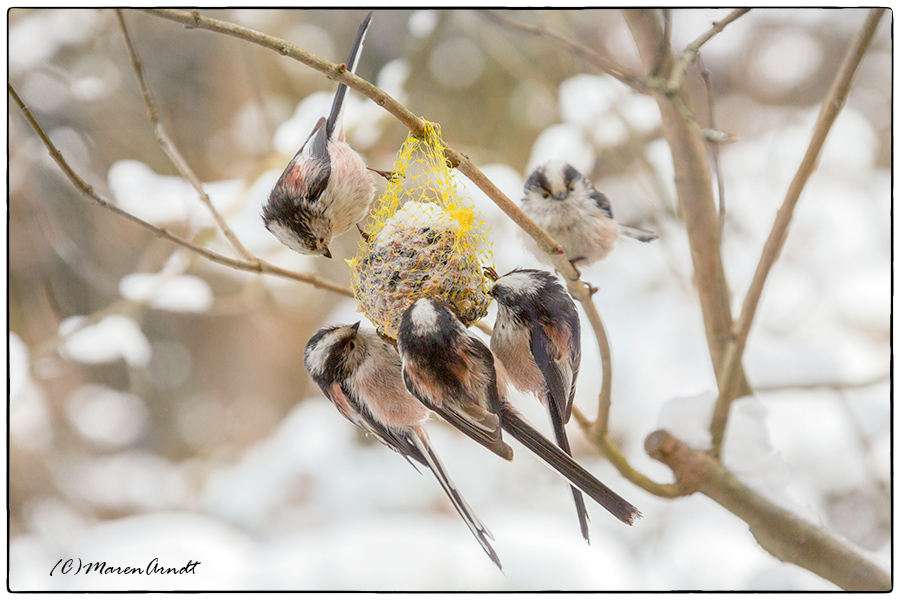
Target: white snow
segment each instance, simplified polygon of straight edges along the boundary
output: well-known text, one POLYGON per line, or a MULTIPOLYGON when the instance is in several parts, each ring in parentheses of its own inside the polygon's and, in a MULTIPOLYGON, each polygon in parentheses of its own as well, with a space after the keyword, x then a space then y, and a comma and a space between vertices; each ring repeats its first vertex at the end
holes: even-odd
POLYGON ((164 273, 151 274, 145 273, 136 273, 125 276, 120 283, 120 291, 123 297, 136 301, 146 302, 153 308, 178 312, 204 312, 209 309, 213 301, 213 293, 208 283, 202 278, 191 275, 172 276, 164 273))
POLYGON ((60 324, 59 333, 65 338, 60 347, 60 354, 67 359, 90 364, 105 363, 121 358, 132 366, 143 367, 149 363, 151 352, 149 343, 138 323, 132 318, 122 315, 111 315, 102 318, 98 323, 89 324, 87 317, 81 316, 69 317, 60 324))

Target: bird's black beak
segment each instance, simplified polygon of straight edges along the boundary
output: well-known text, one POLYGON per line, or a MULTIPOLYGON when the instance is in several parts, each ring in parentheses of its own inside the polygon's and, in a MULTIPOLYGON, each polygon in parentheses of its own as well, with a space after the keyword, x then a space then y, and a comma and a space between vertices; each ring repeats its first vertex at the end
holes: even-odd
POLYGON ((330 251, 327 247, 325 247, 322 252, 322 255, 329 259, 332 258, 332 255, 330 251))
POLYGON ((357 321, 356 323, 351 326, 350 327, 351 331, 355 334, 357 333, 360 325, 361 321, 357 321))

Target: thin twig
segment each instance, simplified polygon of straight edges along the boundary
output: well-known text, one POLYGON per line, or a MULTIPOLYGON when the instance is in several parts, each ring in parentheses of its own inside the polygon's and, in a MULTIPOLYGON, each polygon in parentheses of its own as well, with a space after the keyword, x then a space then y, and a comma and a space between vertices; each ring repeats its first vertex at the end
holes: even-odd
POLYGON ((813 173, 826 138, 848 95, 853 77, 872 39, 885 8, 870 10, 864 23, 851 44, 821 108, 807 151, 789 188, 766 243, 743 304, 740 316, 735 325, 735 333, 727 347, 718 397, 710 429, 712 434, 712 453, 717 456, 721 449, 730 406, 739 393, 735 374, 741 359, 766 279, 784 244, 795 207, 808 180, 813 173))
POLYGON ((754 391, 758 393, 776 393, 791 390, 825 390, 839 392, 869 388, 881 384, 890 382, 890 374, 884 374, 866 380, 846 382, 842 381, 795 383, 791 383, 772 385, 754 385, 754 391))
POLYGON ((202 184, 167 133, 162 122, 143 75, 143 66, 137 55, 126 26, 124 18, 120 9, 114 10, 118 19, 141 94, 158 143, 175 168, 192 186, 196 191, 200 199, 207 207, 222 233, 235 249, 239 253, 249 262, 253 263, 259 260, 247 250, 230 228, 225 220, 212 203, 202 184))
POLYGON ((714 23, 709 30, 687 46, 679 58, 677 63, 671 73, 668 82, 668 89, 672 91, 680 88, 688 68, 698 55, 701 47, 713 37, 719 33, 730 23, 747 13, 751 9, 736 9, 720 21, 714 23))
POLYGON ((665 55, 670 51, 671 43, 671 32, 672 20, 671 9, 661 9, 662 17, 663 35, 660 39, 655 59, 649 74, 653 77, 657 77, 663 65, 665 55))
MULTIPOLYGON (((727 344, 732 334, 733 322, 730 293, 721 255, 718 217, 711 179, 708 150, 700 128, 690 111, 687 91, 683 88, 670 92, 662 90, 654 95, 660 110, 663 133, 669 145, 674 169, 674 180, 681 219, 687 231, 693 268, 693 278, 700 301, 708 347, 717 382, 721 382, 721 369, 727 344)), ((633 36, 644 64, 649 66, 655 58, 659 46, 658 41, 663 34, 657 12, 649 9, 626 9, 623 14, 633 36)), ((660 77, 665 78, 672 72, 675 60, 670 51, 665 53, 660 77)), ((744 389, 749 390, 741 367, 738 378, 744 389)))
MULTIPOLYGON (((721 238, 723 233, 726 213, 725 190, 725 184, 721 172, 719 143, 711 143, 711 154, 717 185, 719 213, 719 234, 721 238)), ((715 131, 716 127, 714 97, 711 78, 711 73, 705 66, 701 57, 698 56, 698 60, 701 70, 701 74, 704 81, 707 93, 707 98, 709 129, 715 131)))
POLYGON ((259 259, 253 262, 236 259, 223 255, 197 245, 174 234, 166 229, 152 224, 124 210, 102 197, 73 170, 12 86, 8 83, 8 91, 32 127, 44 144, 51 156, 67 177, 81 194, 99 206, 152 232, 155 236, 166 239, 211 261, 240 270, 245 271, 269 274, 309 284, 317 288, 334 292, 346 296, 353 297, 353 292, 349 287, 341 285, 314 274, 296 272, 281 268, 259 259))
POLYGON ((609 415, 611 407, 612 373, 612 365, 610 345, 603 322, 594 302, 590 300, 582 300, 582 306, 590 324, 596 336, 601 360, 601 371, 602 375, 601 386, 598 398, 598 410, 597 417, 591 428, 590 436, 595 440, 600 440, 607 436, 609 423, 609 415))
POLYGON ((632 72, 588 47, 568 39, 551 29, 542 25, 530 26, 508 18, 495 11, 487 10, 478 11, 488 18, 508 28, 532 35, 550 39, 558 43, 572 53, 590 64, 602 72, 606 73, 638 92, 646 94, 650 92, 648 85, 638 74, 632 72))

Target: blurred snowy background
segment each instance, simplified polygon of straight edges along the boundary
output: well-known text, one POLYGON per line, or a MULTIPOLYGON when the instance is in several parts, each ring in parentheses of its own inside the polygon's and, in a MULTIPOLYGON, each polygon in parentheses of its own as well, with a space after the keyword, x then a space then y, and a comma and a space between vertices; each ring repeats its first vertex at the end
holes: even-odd
MULTIPOLYGON (((567 486, 521 447, 509 465, 435 420, 429 430, 451 476, 494 535, 506 575, 493 568, 432 478, 357 431, 324 399, 302 368, 302 350, 309 336, 324 324, 359 320, 353 301, 299 283, 242 273, 197 258, 82 200, 68 183, 15 107, 9 107, 9 587, 14 590, 153 589, 450 590, 832 590, 834 585, 761 551, 743 522, 701 494, 672 501, 650 496, 618 475, 570 424, 574 453, 581 463, 642 510, 645 518, 629 529, 591 504, 593 545, 582 543, 567 486), (195 576, 52 576, 58 559, 104 560, 118 566, 142 566, 156 556, 167 567, 200 560, 195 576)), ((442 128, 445 141, 470 157, 510 197, 517 200, 529 169, 549 157, 569 160, 608 193, 619 220, 661 233, 652 245, 624 240, 608 259, 586 271, 613 348, 612 434, 634 466, 659 482, 672 474, 642 451, 645 435, 662 426, 695 447, 704 447, 715 390, 683 224, 678 219, 669 157, 655 102, 590 69, 548 40, 522 36, 468 11, 376 11, 358 73, 442 128)), ((890 14, 883 20, 798 208, 786 246, 768 281, 744 360, 757 395, 735 403, 726 441, 724 462, 746 483, 890 568, 891 45, 890 14)), ((250 250, 279 265, 345 282, 357 237, 348 233, 332 246, 335 260, 303 258, 280 245, 260 224, 260 205, 284 165, 330 102, 335 85, 309 68, 250 44, 129 11, 124 14, 166 127, 236 233, 250 250)), ((107 10, 13 10, 9 12, 9 79, 81 176, 125 209, 223 252, 231 251, 188 185, 179 179, 153 140, 114 13, 107 10)), ((712 73, 718 127, 740 137, 720 150, 728 204, 723 251, 735 311, 740 306, 774 216, 805 150, 822 99, 865 10, 760 9, 738 20, 704 47, 701 56, 712 73)), ((342 62, 364 11, 228 10, 208 14, 284 38, 328 60, 342 62)), ((634 68, 637 54, 619 11, 516 12, 521 22, 541 22, 634 68)), ((344 122, 351 142, 374 168, 388 169, 407 131, 375 104, 351 92, 344 122)), ((474 200, 492 226, 497 271, 540 264, 525 254, 513 224, 469 183, 474 200)), ((592 332, 587 328, 576 405, 593 417, 601 368, 592 332)), ((677 52, 730 10, 673 10, 672 42, 677 52)), ((688 74, 695 111, 705 119, 706 91, 696 68, 688 74)), ((543 411, 531 398, 515 398, 534 423, 547 430, 543 411)))

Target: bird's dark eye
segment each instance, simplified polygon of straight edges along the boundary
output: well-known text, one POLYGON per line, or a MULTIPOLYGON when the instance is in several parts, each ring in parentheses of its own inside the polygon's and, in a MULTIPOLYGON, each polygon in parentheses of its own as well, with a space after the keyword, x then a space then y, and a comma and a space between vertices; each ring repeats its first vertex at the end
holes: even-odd
POLYGON ((543 198, 547 198, 550 196, 550 192, 546 190, 542 190, 541 193, 543 198))
POLYGON ((356 344, 355 343, 353 340, 350 340, 347 345, 348 350, 351 350, 355 349, 356 344))

